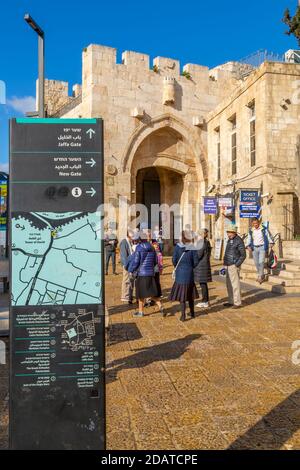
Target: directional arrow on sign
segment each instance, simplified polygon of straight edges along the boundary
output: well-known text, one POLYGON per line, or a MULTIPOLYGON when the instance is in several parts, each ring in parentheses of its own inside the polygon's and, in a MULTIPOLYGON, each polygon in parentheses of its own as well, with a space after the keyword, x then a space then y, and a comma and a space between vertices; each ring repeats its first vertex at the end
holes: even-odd
POLYGON ((96 164, 96 162, 92 157, 91 160, 86 161, 85 163, 89 165, 90 165, 91 168, 95 166, 96 164))
POLYGON ((95 135, 95 131, 94 130, 90 128, 90 130, 89 128, 86 132, 87 135, 88 133, 91 140, 94 133, 95 135))
POLYGON ((96 194, 96 191, 92 186, 91 189, 87 191, 86 190, 86 194, 90 194, 91 198, 92 197, 96 194))

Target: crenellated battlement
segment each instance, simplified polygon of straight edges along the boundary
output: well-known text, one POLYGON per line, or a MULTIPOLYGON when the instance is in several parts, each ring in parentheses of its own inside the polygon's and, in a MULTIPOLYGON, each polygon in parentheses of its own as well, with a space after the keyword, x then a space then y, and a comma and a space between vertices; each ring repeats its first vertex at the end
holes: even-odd
MULTIPOLYGON (((126 51, 122 52, 122 62, 121 64, 117 62, 117 49, 111 47, 93 44, 92 44, 83 50, 83 62, 90 63, 92 60, 96 66, 107 65, 114 68, 115 65, 117 69, 124 68, 134 68, 140 71, 150 71, 162 75, 166 75, 180 78, 179 77, 186 72, 187 73, 196 80, 199 76, 200 79, 206 78, 209 79, 210 71, 208 67, 202 65, 189 63, 182 66, 182 69, 178 59, 164 57, 159 56, 154 58, 151 63, 150 57, 149 55, 133 51, 126 51)), ((224 72, 227 77, 234 72, 228 68, 224 72)))
POLYGON ((181 110, 184 98, 187 105, 197 113, 203 114, 211 110, 212 105, 216 105, 228 90, 236 88, 237 82, 233 67, 216 68, 211 70, 206 66, 189 63, 182 66, 179 60, 172 58, 158 56, 151 60, 149 55, 133 51, 124 51, 121 56, 122 60, 120 64, 117 59, 117 48, 94 44, 90 45, 82 50, 82 87, 76 85, 73 89, 73 96, 68 96, 67 92, 68 86, 67 82, 47 81, 49 91, 46 96, 48 102, 47 109, 53 114, 64 111, 64 103, 66 107, 66 113, 72 108, 72 103, 77 106, 79 97, 86 103, 84 113, 92 114, 95 107, 95 100, 102 100, 103 107, 108 98, 116 105, 133 107, 128 102, 136 100, 136 106, 143 106, 151 100, 161 104, 171 106, 175 109, 181 110), (204 105, 198 111, 200 99, 204 105), (93 89, 93 100, 88 99, 93 89), (192 102, 194 96, 195 103, 192 102))

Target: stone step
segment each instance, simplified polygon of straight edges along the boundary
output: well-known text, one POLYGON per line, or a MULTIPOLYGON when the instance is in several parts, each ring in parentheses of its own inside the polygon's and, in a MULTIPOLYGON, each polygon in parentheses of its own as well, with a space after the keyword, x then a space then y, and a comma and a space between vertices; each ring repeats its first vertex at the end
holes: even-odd
POLYGON ((284 257, 288 257, 292 256, 292 257, 296 258, 297 256, 300 252, 300 246, 296 245, 295 246, 287 247, 283 247, 283 253, 284 257))
POLYGON ((253 280, 257 279, 257 275, 256 271, 255 273, 250 273, 242 272, 241 270, 240 277, 240 278, 244 280, 249 279, 253 279, 253 280))
POLYGON ((283 285, 287 287, 298 287, 298 288, 300 292, 300 279, 280 279, 279 276, 277 276, 271 277, 270 275, 268 282, 269 282, 272 284, 283 285))
MULTIPOLYGON (((252 280, 256 281, 258 276, 256 272, 254 273, 246 272, 248 273, 244 272, 240 272, 240 279, 243 280, 252 280)), ((266 275, 266 279, 268 279, 268 275, 266 275)))
POLYGON ((294 261, 290 262, 285 262, 284 265, 285 270, 291 272, 295 272, 299 271, 300 273, 300 263, 297 261, 294 261))
POLYGON ((300 281, 300 271, 292 271, 282 270, 277 276, 278 278, 283 279, 299 279, 300 281))
POLYGON ((271 283, 272 288, 270 290, 275 293, 282 294, 300 294, 300 286, 291 286, 273 285, 271 283))
POLYGON ((251 279, 247 279, 245 280, 241 279, 241 281, 253 286, 258 287, 265 290, 278 294, 300 294, 300 287, 298 286, 284 286, 280 284, 275 284, 268 281, 265 282, 260 285, 255 280, 251 279))

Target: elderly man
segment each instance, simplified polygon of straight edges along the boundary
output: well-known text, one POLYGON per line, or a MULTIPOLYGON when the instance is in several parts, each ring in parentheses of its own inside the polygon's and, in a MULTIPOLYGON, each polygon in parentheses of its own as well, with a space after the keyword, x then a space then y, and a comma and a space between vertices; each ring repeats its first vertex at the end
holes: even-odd
POLYGON ((265 259, 267 252, 268 254, 269 246, 274 246, 274 242, 267 227, 264 227, 258 218, 254 218, 252 221, 252 226, 249 231, 247 240, 246 245, 248 250, 253 253, 253 257, 257 272, 258 276, 257 281, 261 284, 265 279, 264 271, 265 259))
POLYGON ((126 269, 127 264, 129 258, 133 252, 133 244, 134 232, 128 229, 126 238, 123 239, 120 244, 120 261, 122 266, 123 272, 122 286, 121 301, 126 302, 129 304, 132 304, 133 298, 133 294, 134 282, 126 269))
POLYGON ((242 239, 237 233, 237 228, 233 225, 228 227, 227 231, 228 239, 225 252, 224 259, 224 265, 226 268, 226 282, 228 294, 228 301, 223 305, 226 307, 240 308, 242 304, 241 299, 241 291, 239 273, 240 267, 244 261, 246 257, 246 252, 244 244, 242 239))

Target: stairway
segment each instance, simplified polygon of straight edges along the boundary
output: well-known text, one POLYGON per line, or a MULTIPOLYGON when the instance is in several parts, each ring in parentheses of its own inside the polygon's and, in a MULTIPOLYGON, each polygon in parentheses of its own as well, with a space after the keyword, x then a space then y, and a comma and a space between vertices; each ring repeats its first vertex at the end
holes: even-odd
MULTIPOLYGON (((300 293, 300 257, 298 260, 285 258, 279 259, 277 267, 269 273, 266 277, 267 280, 261 284, 256 281, 257 275, 253 259, 250 259, 247 253, 247 257, 241 268, 240 278, 243 282, 265 289, 269 290, 275 293, 283 294, 288 293, 300 293)), ((267 265, 265 265, 265 272, 267 272, 267 265)))

